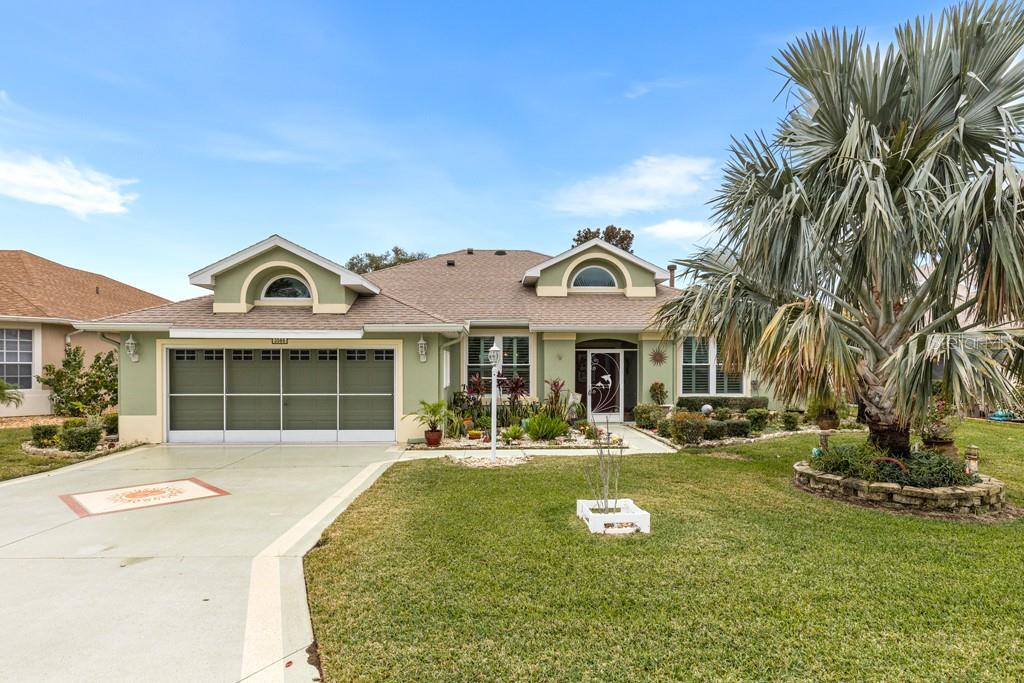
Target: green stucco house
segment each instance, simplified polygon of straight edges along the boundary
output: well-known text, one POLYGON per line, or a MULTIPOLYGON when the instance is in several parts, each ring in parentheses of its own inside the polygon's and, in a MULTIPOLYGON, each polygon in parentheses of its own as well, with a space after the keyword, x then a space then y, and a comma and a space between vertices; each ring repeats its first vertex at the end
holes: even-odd
POLYGON ((751 383, 744 373, 728 373, 716 363, 714 340, 670 339, 650 326, 655 310, 679 292, 671 286, 669 271, 597 239, 553 257, 527 250, 462 250, 362 275, 276 235, 190 274, 190 283, 211 290, 210 295, 78 324, 81 329, 120 334, 120 433, 124 440, 152 442, 266 442, 405 441, 423 433, 414 416, 420 401, 450 397, 475 373, 490 381, 487 351, 495 342, 504 350, 503 375, 523 377, 533 398, 544 398, 546 380, 563 379, 599 419, 627 420, 635 403, 649 400, 650 384, 662 381, 670 395, 751 395, 751 383))

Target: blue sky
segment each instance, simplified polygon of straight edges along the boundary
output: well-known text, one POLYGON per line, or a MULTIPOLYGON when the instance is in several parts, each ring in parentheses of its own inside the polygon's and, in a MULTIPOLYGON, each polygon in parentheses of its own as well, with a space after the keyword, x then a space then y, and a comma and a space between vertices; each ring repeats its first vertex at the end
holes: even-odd
POLYGON ((470 246, 520 248, 556 253, 568 247, 576 229, 614 223, 637 232, 636 253, 661 264, 689 253, 706 230, 707 206, 731 137, 773 126, 784 105, 770 59, 787 40, 811 29, 835 25, 864 27, 874 40, 889 40, 893 25, 913 15, 939 11, 940 2, 852 2, 432 3, 80 3, 0 2, 0 248, 22 248, 75 267, 97 271, 175 299, 203 293, 187 284, 187 273, 276 232, 341 263, 354 253, 400 246, 437 253, 470 246))

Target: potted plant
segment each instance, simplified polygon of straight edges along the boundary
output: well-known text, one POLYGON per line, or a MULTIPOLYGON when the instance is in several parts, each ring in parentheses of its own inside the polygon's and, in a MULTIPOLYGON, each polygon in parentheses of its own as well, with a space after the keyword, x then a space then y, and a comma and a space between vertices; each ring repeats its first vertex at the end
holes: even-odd
MULTIPOLYGON (((636 505, 632 499, 619 497, 619 481, 624 454, 622 442, 615 442, 609 434, 607 424, 602 437, 598 437, 598 456, 595 465, 584 464, 584 475, 593 497, 589 499, 577 499, 576 515, 585 522, 590 532, 611 535, 638 533, 650 533, 650 514, 636 505)), ((596 436, 602 432, 591 422, 588 429, 592 429, 596 436)))
POLYGON ((955 430, 960 425, 960 420, 952 406, 946 398, 937 394, 932 397, 929 406, 929 410, 919 426, 919 431, 925 449, 951 456, 958 456, 958 450, 955 445, 953 437, 955 430))
POLYGON ((806 413, 808 418, 814 421, 820 430, 834 430, 839 428, 840 420, 838 412, 838 400, 833 394, 829 394, 811 399, 809 402, 806 413))
POLYGON ((430 402, 421 400, 417 418, 420 424, 426 427, 424 435, 427 446, 434 447, 440 445, 443 433, 440 428, 450 414, 445 400, 430 402))

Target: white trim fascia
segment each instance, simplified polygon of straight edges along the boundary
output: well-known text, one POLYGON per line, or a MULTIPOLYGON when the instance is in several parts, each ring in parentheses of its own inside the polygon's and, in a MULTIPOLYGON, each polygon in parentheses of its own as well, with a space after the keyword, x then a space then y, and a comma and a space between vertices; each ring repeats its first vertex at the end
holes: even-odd
POLYGON ((600 246, 613 254, 645 269, 653 273, 656 282, 664 281, 669 279, 668 271, 631 253, 598 238, 594 238, 567 251, 553 257, 527 270, 521 282, 525 284, 531 284, 539 278, 541 271, 551 266, 576 255, 594 246, 600 246))
POLYGON ((628 327, 617 325, 530 325, 529 330, 533 332, 559 331, 572 332, 619 332, 638 333, 652 330, 648 327, 628 327))
POLYGON ((0 315, 0 323, 10 322, 15 323, 52 324, 71 325, 76 326, 79 321, 71 319, 52 317, 47 317, 0 315))
POLYGON ((172 327, 168 336, 173 339, 185 338, 204 339, 272 339, 276 338, 287 339, 360 339, 364 336, 362 330, 309 330, 257 329, 182 328, 172 327))
POLYGON ((361 276, 326 258, 276 234, 190 274, 189 279, 191 284, 213 290, 215 275, 275 247, 279 247, 339 275, 341 284, 361 293, 368 294, 380 294, 380 288, 361 276))
POLYGON ((386 333, 417 332, 425 332, 460 333, 468 331, 466 326, 460 324, 440 323, 392 324, 380 323, 382 324, 365 324, 363 328, 365 332, 386 333))
POLYGON ((120 323, 98 322, 74 322, 73 326, 77 329, 85 331, 110 332, 135 331, 153 331, 157 332, 171 330, 171 323, 120 323))

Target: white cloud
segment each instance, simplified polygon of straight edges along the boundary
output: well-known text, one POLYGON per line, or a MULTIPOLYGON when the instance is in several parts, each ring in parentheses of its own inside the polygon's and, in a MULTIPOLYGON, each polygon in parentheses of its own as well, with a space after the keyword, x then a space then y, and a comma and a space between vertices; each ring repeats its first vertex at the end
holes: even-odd
POLYGON ((713 226, 704 221, 694 221, 678 219, 671 219, 639 229, 641 233, 650 235, 656 238, 671 240, 694 240, 702 238, 708 235, 714 230, 713 226))
POLYGON ((127 212, 127 205, 136 199, 138 195, 123 192, 121 187, 138 181, 131 179, 118 179, 87 167, 79 167, 67 158, 51 161, 35 155, 16 155, 0 154, 0 194, 28 202, 59 207, 81 218, 97 213, 118 214, 127 212))
POLYGON ((628 99, 635 99, 643 96, 655 90, 666 89, 678 89, 690 86, 695 82, 692 79, 680 77, 665 77, 648 81, 643 81, 632 83, 624 93, 624 97, 628 99))
POLYGON ((670 155, 641 157, 614 173, 584 180, 565 188, 556 194, 553 205, 556 210, 567 213, 582 215, 618 216, 626 213, 654 211, 678 206, 685 197, 702 192, 710 178, 713 163, 712 159, 670 155))

